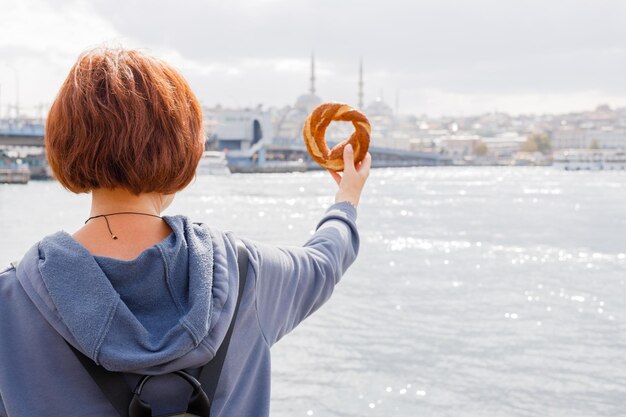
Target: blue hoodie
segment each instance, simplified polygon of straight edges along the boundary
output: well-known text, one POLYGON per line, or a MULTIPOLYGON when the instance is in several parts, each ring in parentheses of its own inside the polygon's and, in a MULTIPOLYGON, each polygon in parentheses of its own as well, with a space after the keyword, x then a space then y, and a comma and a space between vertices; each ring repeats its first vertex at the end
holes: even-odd
MULTIPOLYGON (((213 358, 225 335, 234 311, 239 284, 235 236, 191 221, 184 216, 165 216, 165 220, 174 232, 167 238, 144 251, 135 260, 125 261, 92 255, 66 232, 59 232, 45 238, 28 251, 18 265, 0 273, 0 417, 72 416, 119 417, 115 410, 72 352, 67 342, 108 370, 123 372, 131 389, 142 374, 161 375, 175 370, 198 368, 213 358)), ((338 203, 329 208, 312 236, 303 247, 278 247, 245 240, 250 259, 247 281, 230 346, 212 406, 212 416, 268 416, 270 396, 270 347, 323 304, 330 296, 336 283, 356 257, 359 241, 356 225, 356 211, 349 203, 338 203)), ((188 385, 177 377, 166 375, 151 380, 141 397, 150 403, 156 416, 185 410, 190 392, 188 385)))

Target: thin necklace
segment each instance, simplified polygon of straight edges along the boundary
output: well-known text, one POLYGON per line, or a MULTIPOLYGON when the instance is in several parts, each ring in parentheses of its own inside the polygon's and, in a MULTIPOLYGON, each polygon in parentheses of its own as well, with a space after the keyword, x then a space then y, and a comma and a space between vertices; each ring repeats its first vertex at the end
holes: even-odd
POLYGON ((112 239, 117 240, 118 238, 112 231, 107 217, 110 216, 126 214, 131 214, 148 216, 155 217, 161 219, 162 219, 162 217, 157 215, 147 213, 133 212, 114 212, 116 213, 111 213, 98 215, 90 217, 85 221, 85 225, 86 224, 91 220, 97 218, 104 217, 108 229, 112 239))

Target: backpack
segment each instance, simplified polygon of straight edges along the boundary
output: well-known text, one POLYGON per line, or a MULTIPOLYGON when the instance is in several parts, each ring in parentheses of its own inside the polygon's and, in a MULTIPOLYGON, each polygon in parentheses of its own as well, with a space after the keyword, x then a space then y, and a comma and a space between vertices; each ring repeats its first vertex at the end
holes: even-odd
MULTIPOLYGON (((193 391, 188 403, 187 410, 183 413, 172 414, 163 417, 210 417, 211 401, 214 397, 217 386, 228 348, 245 286, 248 267, 248 253, 244 243, 237 239, 237 255, 239 275, 240 279, 237 299, 233 317, 224 339, 215 356, 212 360, 200 368, 200 375, 196 378, 184 370, 175 371, 165 375, 175 375, 183 379, 192 386, 193 391)), ((68 343, 69 346, 121 417, 152 417, 151 405, 139 398, 144 387, 154 375, 143 375, 131 392, 122 373, 109 371, 94 362, 68 343)))

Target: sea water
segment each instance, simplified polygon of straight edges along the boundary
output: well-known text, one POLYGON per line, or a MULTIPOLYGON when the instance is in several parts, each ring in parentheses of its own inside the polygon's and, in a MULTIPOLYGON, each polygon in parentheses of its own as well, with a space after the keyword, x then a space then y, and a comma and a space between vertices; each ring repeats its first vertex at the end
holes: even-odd
MULTIPOLYGON (((625 416, 626 410, 626 172, 567 172, 549 168, 441 168, 374 169, 359 206, 360 254, 328 303, 273 348, 272 417, 316 416, 625 416)), ((180 213, 245 237, 281 245, 304 244, 333 197, 336 186, 326 172, 290 174, 234 175, 227 177, 200 177, 178 197, 166 214, 180 213)), ((0 264, 16 259, 43 235, 62 229, 70 232, 80 227, 89 214, 89 196, 74 196, 54 182, 32 182, 25 186, 0 185, 0 264)))

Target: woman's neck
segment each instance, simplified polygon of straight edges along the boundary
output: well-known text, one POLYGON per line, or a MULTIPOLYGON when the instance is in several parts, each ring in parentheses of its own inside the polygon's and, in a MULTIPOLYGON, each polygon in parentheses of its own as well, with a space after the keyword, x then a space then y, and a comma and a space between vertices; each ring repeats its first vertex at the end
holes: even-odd
POLYGON ((161 241, 173 231, 165 221, 157 217, 171 203, 173 196, 154 193, 135 195, 125 190, 117 189, 109 190, 99 189, 92 192, 92 205, 89 217, 100 216, 90 220, 80 229, 73 234, 74 239, 85 247, 91 254, 126 260, 134 259, 145 249, 152 246, 161 241), (114 213, 132 213, 114 215, 114 213))
POLYGON ((97 189, 92 192, 92 203, 89 217, 118 212, 135 212, 156 215, 160 215, 162 211, 166 208, 168 204, 164 195, 157 193, 148 193, 136 195, 124 189, 97 189))

